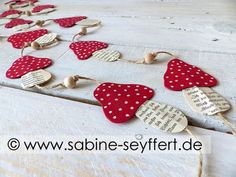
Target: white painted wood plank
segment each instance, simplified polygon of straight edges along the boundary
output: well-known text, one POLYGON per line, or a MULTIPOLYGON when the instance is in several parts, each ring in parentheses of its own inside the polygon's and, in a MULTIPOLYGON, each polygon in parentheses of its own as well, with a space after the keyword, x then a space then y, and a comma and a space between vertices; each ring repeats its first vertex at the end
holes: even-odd
MULTIPOLYGON (((1 135, 28 136, 36 135, 47 136, 70 136, 93 135, 130 135, 141 134, 145 135, 154 134, 158 137, 165 134, 144 124, 140 120, 135 120, 127 124, 123 124, 119 125, 110 123, 105 119, 100 107, 93 106, 76 102, 68 101, 61 99, 18 90, 4 87, 0 87, 0 91, 1 103, 0 101, 1 135)), ((2 177, 12 176, 16 177, 27 176, 56 176, 60 177, 65 176, 90 176, 120 177, 125 176, 142 177, 146 176, 151 177, 161 176, 176 177, 183 177, 196 176, 196 169, 197 159, 196 155, 170 154, 158 154, 155 156, 152 154, 135 155, 131 154, 83 154, 79 153, 77 154, 40 154, 36 155, 18 154, 0 154, 0 172, 2 177)), ((191 127, 191 129, 195 134, 202 135, 208 135, 211 137, 212 153, 204 156, 204 175, 218 177, 232 177, 235 173, 235 148, 236 142, 233 136, 203 129, 191 127)), ((184 133, 175 136, 183 136, 184 133)))

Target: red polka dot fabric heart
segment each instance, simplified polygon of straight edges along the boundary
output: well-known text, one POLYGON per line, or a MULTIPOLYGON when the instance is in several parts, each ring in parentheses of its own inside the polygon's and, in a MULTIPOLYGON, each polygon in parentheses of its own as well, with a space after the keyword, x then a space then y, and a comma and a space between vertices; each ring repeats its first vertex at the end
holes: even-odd
POLYGON ((39 58, 31 56, 24 56, 16 60, 8 70, 6 73, 6 77, 12 79, 19 78, 24 75, 28 73, 29 72, 34 71, 36 70, 45 68, 51 65, 52 64, 52 60, 48 58, 39 58))
POLYGON ((33 13, 41 12, 42 10, 51 8, 55 8, 55 6, 53 5, 48 4, 46 5, 41 5, 35 6, 32 10, 33 13))
POLYGON ((145 102, 150 99, 154 96, 154 92, 155 91, 150 88, 143 85, 133 84, 124 84, 108 83, 104 83, 100 85, 99 85, 94 92, 94 97, 99 101, 103 108, 103 110, 106 116, 111 122, 116 123, 121 123, 126 122, 134 117, 136 112, 141 105, 145 102))
POLYGON ((217 80, 212 76, 207 73, 206 73, 199 68, 197 67, 184 62, 182 60, 175 58, 177 59, 173 59, 168 63, 168 67, 166 72, 164 75, 164 85, 169 89, 176 91, 180 91, 184 89, 196 86, 201 87, 212 87, 216 85, 217 85, 217 80))
POLYGON ((22 11, 16 10, 8 10, 6 11, 1 14, 0 13, 0 17, 4 17, 2 18, 9 16, 9 15, 20 14, 22 13, 22 11))
POLYGON ((71 48, 79 60, 85 60, 89 58, 95 51, 100 50, 104 48, 107 48, 108 46, 109 45, 103 42, 95 41, 81 41, 77 42, 74 42, 70 44, 70 50, 71 48))
POLYGON ((32 42, 38 38, 48 33, 48 30, 44 29, 39 29, 41 30, 37 30, 26 32, 18 33, 13 35, 9 37, 7 41, 11 43, 13 47, 19 49, 23 48, 25 43, 28 42, 32 42))
POLYGON ((59 24, 61 27, 68 28, 73 26, 78 22, 82 20, 88 18, 85 16, 78 16, 76 17, 61 18, 52 20, 54 21, 54 22, 59 24))
POLYGON ((30 20, 26 20, 18 18, 19 19, 13 19, 8 23, 5 25, 5 28, 12 28, 16 26, 26 24, 30 24, 34 22, 30 20))

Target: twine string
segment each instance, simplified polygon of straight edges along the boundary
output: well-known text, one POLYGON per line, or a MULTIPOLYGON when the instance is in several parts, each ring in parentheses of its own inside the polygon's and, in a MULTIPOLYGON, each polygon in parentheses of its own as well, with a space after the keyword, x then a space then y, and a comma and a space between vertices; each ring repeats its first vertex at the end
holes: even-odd
POLYGON ((228 125, 228 127, 233 135, 236 137, 236 130, 234 130, 233 125, 232 123, 228 121, 228 119, 221 113, 216 114, 218 115, 221 120, 223 120, 224 123, 227 127, 228 125))

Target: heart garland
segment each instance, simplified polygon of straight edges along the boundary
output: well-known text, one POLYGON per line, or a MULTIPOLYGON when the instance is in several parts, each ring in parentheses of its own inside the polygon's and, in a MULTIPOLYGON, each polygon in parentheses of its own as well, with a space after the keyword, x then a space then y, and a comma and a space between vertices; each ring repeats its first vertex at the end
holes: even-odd
POLYGON ((61 27, 68 28, 73 26, 77 24, 76 23, 82 20, 88 18, 85 16, 74 16, 76 17, 71 17, 63 18, 53 19, 53 21, 61 26, 61 27))
POLYGON ((6 75, 7 78, 12 79, 20 78, 22 76, 32 71, 33 71, 45 68, 51 65, 52 64, 52 60, 48 58, 39 58, 27 55, 22 57, 21 57, 14 62, 11 67, 7 70, 6 75))
POLYGON ((21 25, 34 23, 33 22, 32 20, 26 20, 18 18, 17 19, 13 19, 5 25, 5 28, 11 28, 21 25))
POLYGON ((31 14, 41 14, 48 13, 54 11, 56 6, 55 5, 47 4, 45 5, 39 5, 34 7, 31 12, 33 13, 31 14))
POLYGON ((22 13, 22 11, 16 10, 10 9, 12 10, 8 10, 4 12, 1 14, 0 15, 1 18, 11 18, 9 19, 14 18, 15 18, 19 17, 22 13))
POLYGON ((25 44, 26 43, 30 43, 37 39, 38 38, 48 33, 48 30, 44 29, 39 29, 41 30, 37 30, 26 32, 18 33, 10 36, 7 40, 8 42, 12 43, 12 46, 17 49, 21 49, 24 48, 25 44))

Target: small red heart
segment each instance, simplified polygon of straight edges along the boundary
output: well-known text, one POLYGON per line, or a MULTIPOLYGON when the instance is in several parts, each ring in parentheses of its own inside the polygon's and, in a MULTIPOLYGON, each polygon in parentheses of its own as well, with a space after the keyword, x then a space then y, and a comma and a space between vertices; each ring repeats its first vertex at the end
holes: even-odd
POLYGON ((26 3, 30 3, 28 2, 35 3, 39 1, 37 0, 11 0, 5 3, 6 4, 20 5, 26 3))
POLYGON ((52 64, 52 60, 48 58, 39 58, 31 56, 24 56, 16 60, 8 70, 6 73, 6 77, 12 79, 19 78, 24 75, 28 73, 29 72, 34 71, 36 70, 45 68, 51 65, 52 64))
POLYGON ((72 50, 75 54, 79 60, 84 60, 89 58, 95 51, 103 49, 103 48, 107 48, 108 46, 108 44, 102 42, 96 41, 81 41, 77 42, 74 42, 70 44, 70 49, 72 49, 72 50))
POLYGON ((77 17, 74 17, 62 18, 52 20, 56 23, 57 23, 62 27, 66 28, 74 26, 77 22, 87 18, 86 16, 75 16, 77 17))
POLYGON ((26 24, 30 24, 34 21, 28 20, 26 20, 18 18, 17 19, 13 19, 5 25, 5 28, 10 28, 20 25, 26 24))
POLYGON ((199 68, 197 67, 184 62, 182 60, 175 58, 177 59, 172 59, 168 64, 167 70, 165 74, 164 75, 164 86, 168 88, 175 91, 179 91, 188 88, 196 86, 201 87, 212 87, 216 85, 217 85, 217 81, 214 77, 207 73, 203 71, 199 68))
POLYGON ((108 83, 104 83, 100 85, 99 85, 94 92, 94 97, 99 101, 103 108, 103 110, 107 118, 112 122, 117 123, 121 123, 126 122, 134 117, 136 112, 141 105, 148 100, 149 100, 154 96, 154 92, 155 91, 150 88, 143 85, 133 84, 124 84, 108 83))
POLYGON ((22 12, 23 11, 15 10, 8 10, 6 11, 1 14, 0 13, 0 17, 6 17, 10 15, 17 14, 21 14, 22 12))
POLYGON ((46 5, 41 5, 35 6, 32 10, 33 13, 36 13, 41 11, 45 9, 51 8, 55 8, 55 6, 53 5, 48 4, 46 5))
POLYGON ((13 47, 19 49, 23 48, 26 42, 32 42, 38 38, 48 33, 48 30, 44 29, 39 29, 41 30, 37 30, 26 32, 18 33, 10 36, 7 41, 11 43, 13 47))

